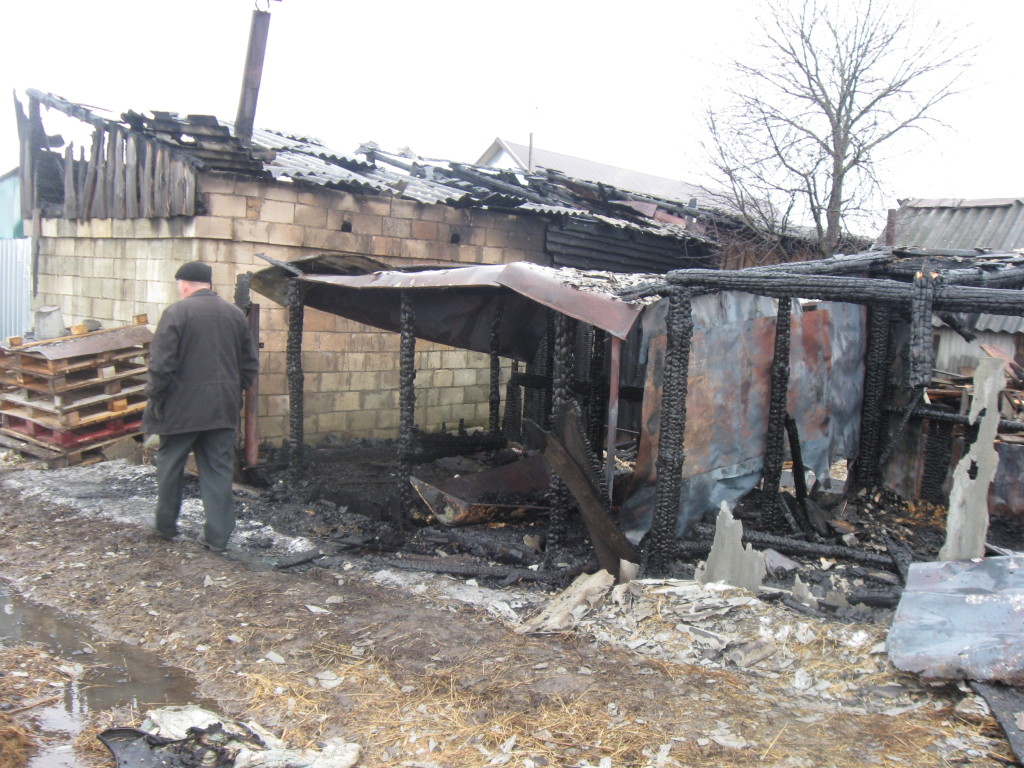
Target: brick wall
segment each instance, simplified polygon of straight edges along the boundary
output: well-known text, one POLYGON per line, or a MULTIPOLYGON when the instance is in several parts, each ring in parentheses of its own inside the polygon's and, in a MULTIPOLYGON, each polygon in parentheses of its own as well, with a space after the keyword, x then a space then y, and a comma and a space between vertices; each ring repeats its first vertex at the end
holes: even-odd
MULTIPOLYGON (((59 304, 69 325, 93 318, 108 327, 130 323, 135 315, 145 312, 154 326, 163 308, 178 298, 172 274, 183 261, 200 260, 213 267, 214 290, 231 301, 237 275, 267 267, 258 252, 283 262, 318 253, 364 254, 390 266, 494 264, 522 261, 549 263, 543 253, 544 221, 481 210, 465 210, 388 198, 357 195, 311 186, 256 181, 246 177, 207 173, 200 177, 199 188, 206 215, 191 218, 75 221, 44 218, 40 231, 39 292, 33 305, 59 304)), ((332 434, 342 437, 395 437, 398 424, 398 336, 309 308, 304 321, 305 430, 308 443, 332 434)), ((489 359, 485 355, 418 341, 416 426, 432 431, 464 419, 468 426, 486 426, 488 415, 489 359)), ((286 311, 255 293, 252 298, 261 305, 260 437, 276 444, 287 435, 288 395, 285 375, 286 311)))

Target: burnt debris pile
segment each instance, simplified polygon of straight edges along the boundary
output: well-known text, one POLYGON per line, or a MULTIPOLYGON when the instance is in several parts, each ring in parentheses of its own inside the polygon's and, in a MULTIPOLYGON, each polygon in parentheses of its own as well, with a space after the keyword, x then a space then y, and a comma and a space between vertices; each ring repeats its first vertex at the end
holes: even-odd
MULTIPOLYGON (((304 507, 289 518, 297 529, 413 567, 502 581, 539 580, 561 585, 581 570, 600 567, 619 577, 623 562, 634 562, 643 576, 700 576, 699 563, 713 558, 724 509, 741 525, 741 543, 763 554, 764 585, 797 587, 804 610, 890 607, 897 602, 911 562, 1021 550, 1024 463, 1023 370, 1015 356, 1024 327, 1024 257, 1017 253, 885 249, 849 256, 732 271, 694 269, 603 281, 597 273, 523 265, 468 268, 473 275, 453 277, 451 272, 377 273, 373 301, 376 325, 400 333, 400 427, 397 441, 327 443, 301 454, 301 472, 294 467, 297 452, 282 450, 277 479, 271 463, 261 469, 271 508, 304 507), (417 425, 416 344, 419 337, 484 353, 490 359, 489 424, 484 428, 422 432, 417 425), (478 323, 436 324, 445 311, 475 313, 478 323)), ((299 276, 265 271, 253 283, 302 282, 319 308, 360 319, 360 277, 319 279, 312 264, 299 276)), ((302 382, 298 349, 293 379, 302 382)))

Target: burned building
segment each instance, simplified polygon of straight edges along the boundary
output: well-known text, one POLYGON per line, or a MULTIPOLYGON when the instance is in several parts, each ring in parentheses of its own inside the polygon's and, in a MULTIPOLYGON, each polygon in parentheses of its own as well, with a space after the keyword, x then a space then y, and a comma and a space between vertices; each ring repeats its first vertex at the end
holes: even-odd
MULTIPOLYGON (((614 531, 622 530, 633 545, 641 543, 651 571, 665 571, 680 541, 723 502, 734 504, 756 490, 768 529, 806 543, 830 546, 835 534, 807 504, 809 486, 829 487, 829 468, 842 459, 851 461, 850 488, 890 488, 915 467, 926 465, 948 472, 956 443, 932 441, 910 462, 903 443, 910 424, 959 425, 961 441, 970 439, 971 421, 960 409, 928 398, 934 384, 932 316, 981 311, 1014 318, 1024 314, 1024 257, 1014 253, 955 260, 938 253, 884 249, 846 257, 734 271, 687 269, 656 275, 618 275, 522 264, 353 276, 316 273, 314 264, 272 267, 254 276, 255 290, 294 307, 305 305, 394 331, 401 337, 401 440, 406 472, 421 438, 412 415, 417 391, 413 352, 418 338, 491 355, 493 371, 505 357, 517 361, 503 401, 498 377, 490 381, 491 435, 520 439, 527 419, 574 448, 574 462, 584 482, 555 499, 550 535, 557 541, 569 510, 575 507, 604 526, 607 559, 614 573, 623 548, 614 531), (783 462, 792 461, 796 503, 788 503, 779 492, 783 462), (632 460, 629 472, 615 472, 616 457, 627 452, 632 460), (574 428, 564 414, 572 403, 580 407, 574 428), (613 510, 617 528, 606 523, 613 510)), ((1021 452, 1014 435, 1024 424, 1015 411, 1000 421, 1000 456, 1021 452)), ((1012 494, 1019 474, 994 482, 993 496, 1012 494)), ((1019 517, 1024 507, 1013 498, 999 508, 1019 517)))
MULTIPOLYGON (((26 105, 17 109, 22 148, 22 210, 33 236, 33 304, 59 305, 72 325, 88 318, 115 327, 144 312, 154 322, 172 299, 174 265, 191 259, 212 265, 215 289, 228 292, 240 277, 267 265, 262 256, 282 263, 318 257, 321 269, 341 274, 518 262, 623 272, 661 273, 685 267, 718 267, 722 233, 740 224, 725 214, 683 201, 664 199, 542 169, 526 173, 386 152, 370 143, 349 154, 336 152, 312 138, 255 129, 243 143, 231 122, 210 116, 130 111, 114 115, 39 91, 29 91, 26 105)), ((307 397, 304 408, 307 437, 392 437, 398 426, 395 337, 312 307, 303 330, 307 397)), ((487 357, 441 346, 420 345, 420 369, 431 371, 430 396, 421 398, 416 420, 432 430, 450 424, 484 425, 490 412, 486 394, 491 373, 487 357)), ((263 362, 259 385, 258 418, 261 439, 276 444, 288 434, 289 407, 285 365, 288 321, 285 309, 268 305, 253 326, 259 327, 263 362)))

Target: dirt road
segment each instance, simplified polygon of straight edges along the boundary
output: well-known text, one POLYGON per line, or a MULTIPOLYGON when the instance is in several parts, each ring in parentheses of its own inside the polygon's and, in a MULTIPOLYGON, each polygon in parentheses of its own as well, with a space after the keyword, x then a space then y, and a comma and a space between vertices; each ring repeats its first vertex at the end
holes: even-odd
MULTIPOLYGON (((514 626, 551 596, 516 587, 493 591, 456 579, 406 572, 374 571, 358 558, 293 573, 274 568, 273 546, 300 551, 311 544, 283 539, 249 520, 247 544, 222 556, 204 550, 186 536, 170 543, 154 537, 146 526, 152 507, 152 468, 116 463, 52 471, 4 470, 0 478, 0 575, 10 590, 84 621, 99 635, 154 650, 165 663, 191 671, 203 696, 218 703, 224 716, 260 722, 297 747, 337 736, 362 745, 362 766, 750 766, 1003 765, 1012 758, 992 717, 969 723, 953 710, 966 695, 953 686, 927 688, 893 670, 879 646, 885 627, 831 626, 749 598, 728 603, 730 646, 693 653, 699 642, 680 625, 674 593, 663 584, 636 584, 570 632, 537 638, 514 633, 514 626), (740 668, 724 653, 738 642, 769 638, 774 650, 765 660, 740 668)), ((185 515, 186 528, 198 526, 194 502, 185 515)))

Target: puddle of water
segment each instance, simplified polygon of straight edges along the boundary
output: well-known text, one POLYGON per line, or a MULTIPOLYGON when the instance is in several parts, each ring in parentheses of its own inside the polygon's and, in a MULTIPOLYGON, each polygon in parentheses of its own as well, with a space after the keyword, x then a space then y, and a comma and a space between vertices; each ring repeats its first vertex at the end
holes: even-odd
POLYGON ((185 672, 164 666, 154 654, 123 644, 109 644, 94 640, 87 628, 50 610, 36 606, 0 591, 0 645, 33 644, 66 661, 83 665, 87 669, 82 678, 65 684, 60 702, 33 710, 34 718, 46 740, 28 763, 28 768, 77 768, 70 742, 86 727, 91 713, 129 705, 139 712, 164 706, 194 703, 204 707, 210 704, 197 698, 192 682, 185 672))

